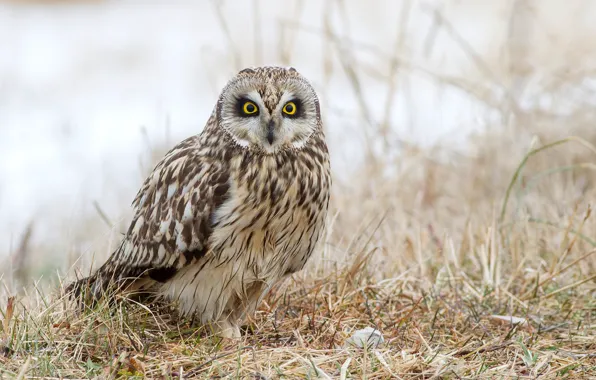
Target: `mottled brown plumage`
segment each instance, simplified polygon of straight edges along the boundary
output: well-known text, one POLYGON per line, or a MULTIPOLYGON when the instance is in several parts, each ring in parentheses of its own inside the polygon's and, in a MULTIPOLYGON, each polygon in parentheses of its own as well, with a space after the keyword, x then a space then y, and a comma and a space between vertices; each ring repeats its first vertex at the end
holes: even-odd
POLYGON ((310 84, 294 68, 260 67, 241 71, 225 87, 204 130, 198 135, 186 139, 173 148, 156 166, 144 183, 133 202, 134 216, 120 246, 92 276, 74 283, 69 289, 78 295, 87 285, 93 298, 97 299, 116 285, 130 289, 150 291, 179 302, 181 312, 219 328, 222 336, 239 337, 238 324, 246 312, 252 312, 271 286, 288 275, 302 269, 320 240, 327 213, 331 182, 328 150, 325 142, 317 96, 310 84))

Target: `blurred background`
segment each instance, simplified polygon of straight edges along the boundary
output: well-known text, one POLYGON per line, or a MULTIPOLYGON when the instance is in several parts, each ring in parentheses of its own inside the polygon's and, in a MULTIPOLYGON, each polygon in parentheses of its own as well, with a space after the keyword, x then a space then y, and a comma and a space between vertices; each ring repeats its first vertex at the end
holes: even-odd
MULTIPOLYGON (((382 1, 340 0, 165 1, 99 0, 61 1, 5 0, 0 2, 0 276, 9 287, 66 272, 75 262, 83 269, 104 259, 131 217, 129 206, 145 176, 159 158, 179 140, 201 131, 225 82, 241 68, 258 65, 291 65, 308 77, 320 94, 336 183, 336 208, 343 209, 353 199, 383 199, 374 184, 386 184, 404 171, 429 173, 428 165, 404 167, 404 157, 432 151, 432 162, 455 165, 460 182, 475 186, 471 178, 481 174, 489 203, 503 194, 490 192, 492 178, 498 191, 504 188, 513 157, 518 162, 539 131, 555 137, 596 129, 592 109, 596 99, 596 22, 596 3, 585 0, 507 0, 484 2, 473 0, 382 1), (457 162, 463 157, 484 159, 481 173, 457 162), (498 134, 504 142, 492 150, 478 143, 479 135, 492 142, 498 134), (501 160, 509 162, 503 176, 486 164, 501 160)), ((402 203, 430 202, 438 194, 419 193, 416 181, 398 183, 413 194, 402 203)), ((343 219, 362 217, 356 209, 348 208, 343 219)), ((435 176, 436 188, 447 186, 435 176)), ((451 200, 460 191, 455 184, 451 200)))

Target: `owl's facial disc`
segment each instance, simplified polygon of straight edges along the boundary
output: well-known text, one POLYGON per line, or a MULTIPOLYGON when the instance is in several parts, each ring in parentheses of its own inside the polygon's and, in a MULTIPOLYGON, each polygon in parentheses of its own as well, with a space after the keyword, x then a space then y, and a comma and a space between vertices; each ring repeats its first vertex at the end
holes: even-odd
POLYGON ((268 154, 272 154, 287 149, 300 149, 305 145, 311 135, 319 126, 317 98, 311 86, 299 78, 286 78, 274 80, 267 78, 263 81, 263 77, 257 78, 240 78, 236 84, 232 83, 228 95, 224 91, 220 112, 220 126, 224 128, 238 145, 268 154))

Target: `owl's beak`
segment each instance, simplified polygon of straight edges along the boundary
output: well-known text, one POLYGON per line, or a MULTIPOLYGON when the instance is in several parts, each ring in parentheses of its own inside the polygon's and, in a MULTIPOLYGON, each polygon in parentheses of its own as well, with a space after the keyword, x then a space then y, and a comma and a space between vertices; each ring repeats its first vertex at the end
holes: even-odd
POLYGON ((267 139, 270 145, 271 144, 272 145, 275 139, 275 133, 274 135, 275 129, 275 123, 273 119, 272 119, 268 122, 267 127, 267 139))

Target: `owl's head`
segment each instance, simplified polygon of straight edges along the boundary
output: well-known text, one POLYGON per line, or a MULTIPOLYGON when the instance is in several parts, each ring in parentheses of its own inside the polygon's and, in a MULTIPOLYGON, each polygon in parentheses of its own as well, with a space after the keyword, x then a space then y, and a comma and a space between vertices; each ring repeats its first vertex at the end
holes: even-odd
POLYGON ((271 67, 245 68, 228 82, 221 93, 216 110, 219 127, 224 129, 239 146, 266 154, 270 154, 289 149, 301 149, 316 130, 321 128, 320 108, 318 98, 313 88, 304 77, 293 68, 271 67))

